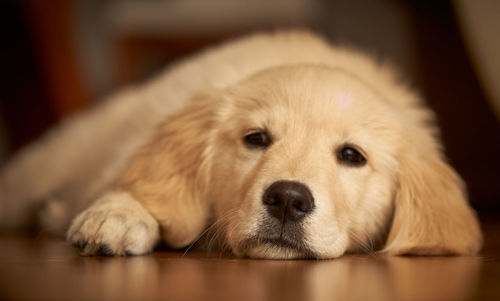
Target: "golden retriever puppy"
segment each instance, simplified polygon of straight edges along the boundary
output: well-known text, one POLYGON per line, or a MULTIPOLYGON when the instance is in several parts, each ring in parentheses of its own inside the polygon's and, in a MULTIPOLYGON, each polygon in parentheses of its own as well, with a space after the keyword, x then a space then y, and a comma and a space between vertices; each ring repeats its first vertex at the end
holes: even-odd
POLYGON ((32 208, 39 207, 38 218, 43 228, 59 233, 69 227, 66 237, 86 254, 146 254, 161 240, 174 249, 189 246, 205 236, 208 242, 237 255, 258 258, 335 258, 347 252, 382 252, 390 254, 475 254, 481 247, 481 234, 475 214, 468 205, 463 182, 443 157, 433 116, 416 94, 397 81, 391 69, 354 50, 334 47, 311 33, 294 31, 252 35, 206 51, 174 66, 147 84, 124 91, 98 106, 71 119, 40 141, 23 151, 6 166, 0 178, 0 224, 4 227, 18 227, 29 221, 32 208))

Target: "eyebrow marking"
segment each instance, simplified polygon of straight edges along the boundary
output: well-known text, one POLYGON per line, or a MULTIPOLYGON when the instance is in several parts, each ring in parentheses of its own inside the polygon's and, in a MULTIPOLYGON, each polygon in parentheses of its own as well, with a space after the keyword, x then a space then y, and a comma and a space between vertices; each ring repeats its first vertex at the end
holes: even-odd
POLYGON ((349 92, 345 91, 343 92, 339 92, 335 97, 334 101, 338 108, 343 109, 350 107, 353 104, 354 100, 354 96, 349 92))

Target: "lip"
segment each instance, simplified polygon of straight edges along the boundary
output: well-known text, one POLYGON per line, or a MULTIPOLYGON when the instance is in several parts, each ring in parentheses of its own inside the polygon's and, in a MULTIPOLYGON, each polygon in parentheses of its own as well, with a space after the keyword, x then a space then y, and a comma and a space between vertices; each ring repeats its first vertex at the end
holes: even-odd
POLYGON ((244 254, 251 257, 259 257, 268 258, 268 256, 259 256, 258 253, 272 251, 273 254, 281 254, 281 256, 272 256, 276 259, 283 258, 290 258, 291 253, 293 258, 318 258, 302 241, 297 242, 292 240, 276 237, 255 237, 247 239, 240 244, 238 249, 244 254))
POLYGON ((260 240, 261 244, 269 244, 273 246, 282 248, 291 249, 298 251, 302 251, 304 249, 303 246, 292 241, 281 238, 265 238, 260 240))

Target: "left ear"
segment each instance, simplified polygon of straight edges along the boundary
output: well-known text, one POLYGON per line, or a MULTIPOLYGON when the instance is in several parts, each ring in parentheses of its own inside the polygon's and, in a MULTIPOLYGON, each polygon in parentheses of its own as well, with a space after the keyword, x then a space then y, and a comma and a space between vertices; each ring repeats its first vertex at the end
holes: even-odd
POLYGON ((160 224, 162 238, 170 246, 176 248, 187 246, 197 238, 206 226, 209 216, 210 205, 206 196, 210 183, 211 156, 212 148, 210 140, 216 117, 216 109, 219 105, 219 98, 211 94, 205 94, 199 96, 178 113, 171 117, 161 124, 151 142, 141 149, 131 160, 130 164, 117 184, 117 190, 128 192, 150 212, 160 224))
POLYGON ((400 162, 399 188, 395 196, 395 208, 393 220, 384 251, 394 255, 460 255, 475 254, 481 249, 482 239, 479 224, 474 211, 468 205, 464 186, 461 179, 451 167, 442 159, 436 143, 432 138, 432 142, 410 147, 400 162))

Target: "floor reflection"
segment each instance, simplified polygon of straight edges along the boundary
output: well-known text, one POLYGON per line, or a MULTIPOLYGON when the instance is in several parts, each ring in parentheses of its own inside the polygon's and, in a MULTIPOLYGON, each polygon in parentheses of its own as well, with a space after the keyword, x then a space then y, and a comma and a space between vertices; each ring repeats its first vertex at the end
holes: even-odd
POLYGON ((148 256, 130 257, 81 257, 65 244, 60 242, 36 243, 19 240, 8 240, 4 238, 0 245, 0 297, 12 300, 28 299, 115 300, 155 300, 159 299, 180 300, 310 300, 314 301, 331 300, 463 300, 497 295, 495 282, 499 275, 500 261, 483 262, 480 257, 393 257, 362 255, 345 256, 334 260, 321 260, 285 261, 238 259, 219 254, 191 253, 158 252, 148 256), (487 278, 478 283, 479 273, 487 278))
POLYGON ((477 280, 480 264, 480 259, 475 257, 376 257, 349 256, 336 260, 317 264, 311 269, 308 278, 312 289, 311 300, 332 300, 336 299, 351 300, 464 300, 469 298, 477 280))
POLYGON ((364 300, 467 300, 475 285, 480 265, 479 257, 405 257, 347 256, 339 259, 324 261, 279 261, 206 258, 152 257, 119 258, 108 260, 85 260, 82 269, 82 285, 90 290, 102 290, 97 294, 107 299, 147 299, 163 295, 175 300, 192 299, 205 300, 209 299, 224 300, 234 299, 237 295, 239 300, 364 300))

